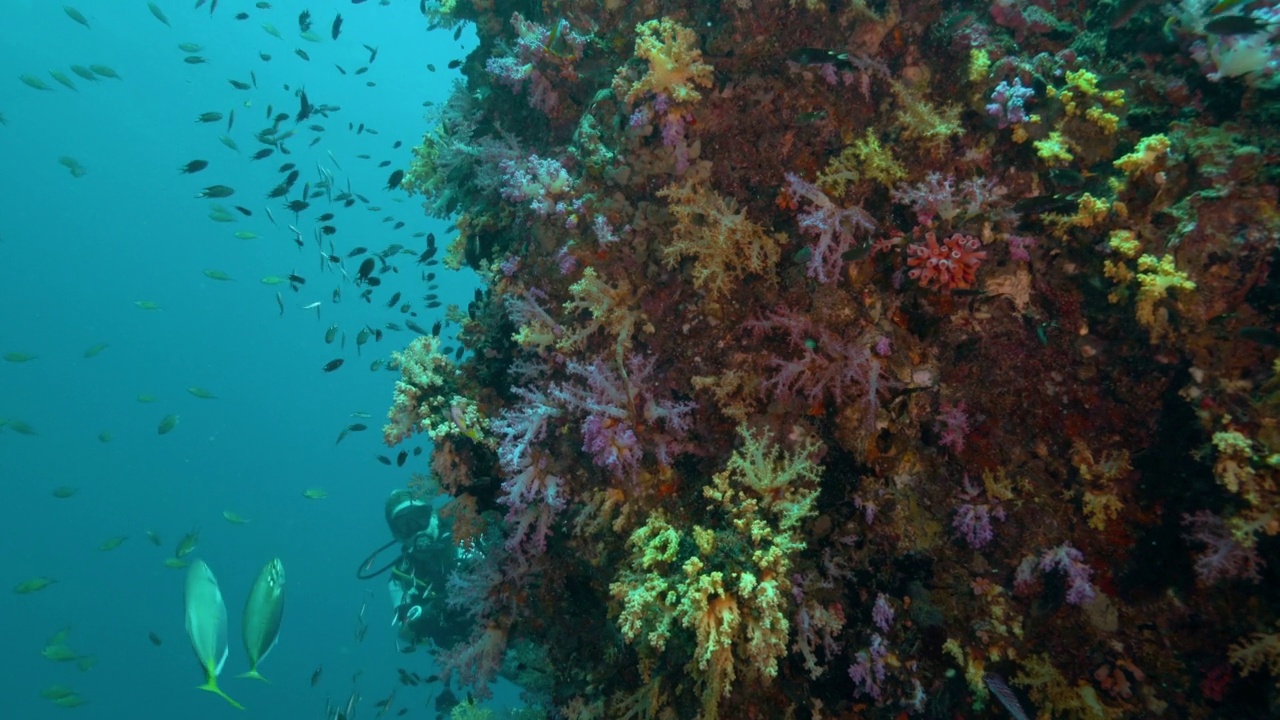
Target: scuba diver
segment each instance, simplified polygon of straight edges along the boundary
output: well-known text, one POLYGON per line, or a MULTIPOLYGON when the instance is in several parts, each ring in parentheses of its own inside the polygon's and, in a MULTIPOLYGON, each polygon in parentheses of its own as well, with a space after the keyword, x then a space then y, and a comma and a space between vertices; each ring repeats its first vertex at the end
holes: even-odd
POLYGON ((394 612, 392 622, 397 628, 397 647, 402 652, 412 652, 422 643, 432 643, 444 649, 467 637, 470 625, 464 611, 450 608, 445 601, 445 587, 448 578, 458 564, 460 550, 456 548, 447 527, 442 529, 440 518, 429 500, 418 499, 406 489, 392 491, 385 503, 385 517, 393 539, 372 553, 356 572, 359 579, 372 579, 389 570, 388 588, 394 612), (401 546, 398 557, 375 571, 373 567, 380 553, 397 544, 401 546))

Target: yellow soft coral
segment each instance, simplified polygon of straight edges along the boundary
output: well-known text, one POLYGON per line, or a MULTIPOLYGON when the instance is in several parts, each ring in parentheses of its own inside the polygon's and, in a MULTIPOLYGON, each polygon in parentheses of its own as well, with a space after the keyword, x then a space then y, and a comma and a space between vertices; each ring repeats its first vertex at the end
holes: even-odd
POLYGON ((1033 143, 1040 158, 1052 166, 1061 165, 1071 162, 1074 158, 1069 148, 1066 138, 1059 131, 1054 131, 1042 140, 1038 140, 1033 143))
POLYGON ((895 157, 891 149, 883 146, 873 130, 868 130, 864 138, 857 140, 830 161, 827 166, 817 177, 817 184, 832 197, 842 197, 849 183, 867 179, 877 182, 886 187, 892 188, 907 176, 906 170, 895 157))
POLYGON ((648 61, 650 71, 626 91, 625 98, 628 103, 633 103, 646 93, 662 94, 675 103, 692 103, 701 99, 701 95, 694 86, 711 87, 712 67, 702 62, 696 34, 668 17, 664 17, 660 20, 652 20, 639 24, 636 28, 635 56, 648 61))
POLYGON ((972 48, 970 51, 969 62, 969 80, 976 83, 985 81, 989 76, 992 64, 992 60, 988 51, 984 48, 972 48))
POLYGON ((1042 713, 1041 717, 1069 717, 1102 720, 1123 717, 1122 711, 1104 704, 1093 686, 1083 681, 1072 684, 1054 666, 1048 654, 1039 654, 1023 659, 1019 673, 1014 677, 1012 682, 1023 687, 1042 713))
POLYGON ((1250 638, 1241 640, 1231 645, 1228 654, 1231 663, 1239 669, 1242 677, 1246 677, 1252 673, 1266 667, 1280 686, 1280 633, 1270 633, 1254 632, 1250 638))
POLYGON ((1110 249, 1125 259, 1132 259, 1137 257, 1141 249, 1141 244, 1136 235, 1132 230, 1124 229, 1116 229, 1111 232, 1108 239, 1108 245, 1110 249))
POLYGON ((812 514, 820 468, 810 460, 818 449, 815 443, 805 442, 795 453, 785 453, 773 442, 767 430, 758 436, 745 426, 738 429, 744 443, 731 457, 725 469, 714 476, 712 484, 704 489, 705 496, 716 501, 731 514, 734 527, 740 531, 750 533, 754 542, 763 539, 759 525, 762 514, 766 513, 776 518, 770 529, 774 537, 788 535, 797 529, 802 520, 812 514))
POLYGON ((890 86, 896 98, 896 125, 901 131, 901 138, 919 143, 922 148, 934 155, 942 155, 951 145, 951 137, 963 134, 963 126, 960 121, 961 107, 956 104, 949 104, 938 107, 931 103, 921 92, 902 82, 890 79, 890 86))
POLYGON ((1087 192, 1080 195, 1075 213, 1071 215, 1052 213, 1046 213, 1043 218, 1053 229, 1056 234, 1066 237, 1072 228, 1080 228, 1091 229, 1101 225, 1114 215, 1120 218, 1127 217, 1127 208, 1124 203, 1094 196, 1087 192))
POLYGON ((703 563, 697 558, 691 558, 685 565, 685 573, 690 579, 683 589, 679 610, 684 626, 693 630, 696 638, 694 657, 698 669, 704 672, 704 713, 712 716, 719 698, 729 692, 736 674, 733 652, 733 644, 742 624, 742 618, 736 597, 726 589, 722 572, 718 571, 702 574, 703 563))
POLYGON ((616 337, 615 347, 617 356, 621 360, 637 330, 653 331, 652 326, 643 312, 638 306, 636 295, 630 282, 624 278, 620 279, 617 285, 611 286, 604 281, 592 266, 584 270, 581 278, 570 287, 572 299, 564 303, 563 308, 568 314, 581 316, 584 311, 590 316, 584 327, 569 328, 557 341, 557 346, 562 350, 579 348, 591 334, 600 329, 605 329, 616 337))
POLYGON ((732 199, 728 200, 687 180, 684 184, 669 186, 657 194, 670 202, 670 211, 677 221, 672 231, 672 241, 663 248, 663 258, 668 267, 675 267, 683 257, 694 257, 692 276, 694 285, 715 295, 726 295, 749 273, 763 276, 772 281, 785 236, 768 234, 758 225, 749 220, 732 199))
MULTIPOLYGON (((1108 295, 1110 302, 1118 303, 1136 294, 1135 315, 1140 324, 1148 328, 1153 343, 1165 338, 1173 332, 1169 324, 1169 310, 1159 304, 1169 298, 1169 290, 1188 292, 1196 289, 1196 283, 1189 278, 1187 274, 1176 267, 1172 256, 1157 257, 1150 254, 1143 254, 1137 258, 1136 263, 1124 260, 1105 260, 1103 273, 1118 284, 1108 295), (1136 282, 1136 289, 1131 286, 1136 282)), ((1135 254, 1140 246, 1133 234, 1118 232, 1112 234, 1109 242, 1117 255, 1128 258, 1135 254)))
POLYGON ((1122 449, 1105 451, 1098 459, 1083 441, 1077 440, 1073 445, 1071 458, 1084 484, 1081 493, 1082 506, 1090 527, 1096 530, 1105 530, 1107 521, 1117 519, 1124 506, 1117 495, 1116 483, 1123 480, 1132 470, 1128 452, 1122 449))
POLYGON ((1157 314, 1156 304, 1167 297, 1170 290, 1188 292, 1196 289, 1196 284, 1190 280, 1186 273, 1176 268, 1173 257, 1169 255, 1159 258, 1148 254, 1137 258, 1137 280, 1139 284, 1136 308, 1136 316, 1140 323, 1152 330, 1153 341, 1157 335, 1163 335, 1167 330, 1167 313, 1157 314))
POLYGON ((1097 85, 1098 77, 1093 72, 1086 69, 1066 72, 1067 87, 1060 91, 1058 95, 1068 115, 1083 115, 1107 134, 1113 134, 1118 128, 1120 119, 1112 110, 1123 108, 1126 104, 1124 90, 1101 91, 1097 85), (1089 106, 1083 107, 1086 98, 1089 106))
POLYGON ((679 596, 675 589, 677 581, 663 574, 675 560, 682 536, 668 523, 661 511, 647 517, 646 524, 633 532, 627 543, 632 550, 631 568, 621 573, 610 586, 610 593, 622 604, 618 616, 619 629, 630 643, 642 639, 644 643, 660 652, 665 649, 675 618, 675 607, 679 596))
POLYGON ((1171 145, 1169 138, 1163 134, 1156 134, 1144 138, 1140 141, 1133 151, 1114 161, 1113 165, 1131 177, 1158 166, 1168 158, 1171 145))

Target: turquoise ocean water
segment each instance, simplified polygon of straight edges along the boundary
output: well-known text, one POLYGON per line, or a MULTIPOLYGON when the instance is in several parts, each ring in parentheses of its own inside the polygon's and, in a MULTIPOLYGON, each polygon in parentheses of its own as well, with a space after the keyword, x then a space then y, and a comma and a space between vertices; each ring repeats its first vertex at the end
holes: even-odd
MULTIPOLYGON (((433 691, 396 684, 396 666, 431 672, 425 655, 401 656, 395 650, 384 583, 356 581, 354 571, 367 553, 386 539, 381 500, 426 464, 427 452, 398 469, 374 461, 385 451, 379 431, 396 375, 369 365, 409 343, 412 333, 391 331, 356 354, 356 332, 405 317, 384 302, 398 288, 415 306, 417 324, 428 328, 444 311, 422 309, 422 270, 406 255, 368 304, 321 259, 312 235, 319 214, 333 211, 335 253, 399 243, 421 253, 426 231, 447 242, 444 224, 425 219, 416 199, 383 189, 392 170, 406 165, 424 127, 422 101, 443 99, 454 74, 445 65, 474 47, 474 39, 427 32, 416 3, 311 3, 318 43, 300 38, 297 20, 306 3, 274 2, 269 10, 223 0, 214 14, 189 2, 158 2, 172 26, 159 23, 142 1, 84 0, 75 4, 91 27, 74 22, 59 3, 9 2, 0 5, 0 211, 0 352, 34 359, 0 362, 0 418, 28 423, 34 436, 0 428, 0 485, 3 489, 0 621, 4 718, 240 717, 219 698, 193 689, 202 679, 183 628, 183 571, 164 567, 181 535, 199 529, 197 555, 216 572, 228 605, 231 652, 220 684, 255 717, 322 717, 327 697, 340 704, 356 689, 368 717, 373 703, 400 688, 392 709, 425 707, 433 691), (280 644, 260 668, 271 685, 233 678, 248 667, 238 635, 242 604, 257 571, 274 556, 285 562, 288 598, 280 644), (298 218, 265 194, 285 176, 276 170, 289 161, 301 172, 291 199, 323 170, 370 201, 347 208, 320 197, 298 218), (282 153, 252 162, 268 112, 296 114, 302 87, 312 103, 342 108, 302 122, 282 153), (57 662, 41 657, 48 640, 66 627, 66 647, 95 660, 57 662), (52 705, 39 691, 55 684, 71 688, 88 702, 72 711, 52 705), (69 66, 109 65, 122 79, 83 80, 69 66), (39 575, 58 581, 40 592, 19 595, 8 588, 39 575), (292 273, 308 280, 297 292, 259 280, 292 273), (226 200, 197 199, 195 194, 215 183, 236 189, 226 200), (183 42, 199 44, 207 64, 184 63, 183 42), (215 202, 237 217, 233 224, 209 219, 215 202), (178 168, 197 158, 210 162, 199 174, 179 174, 178 168), (367 637, 356 642, 357 614, 366 602, 367 637), (340 430, 357 421, 370 426, 334 445, 340 430), (345 15, 342 36, 330 39, 331 20, 338 9, 345 15), (161 436, 157 425, 170 414, 180 417, 176 429, 161 436), (29 88, 18 76, 38 77, 50 90, 29 88), (114 551, 98 547, 116 535, 129 538, 114 551), (329 492, 323 501, 303 498, 308 487, 329 492), (224 114, 219 123, 196 122, 205 111, 224 114), (49 71, 65 73, 77 90, 58 84, 49 71), (250 519, 242 526, 224 520, 224 510, 250 519), (336 322, 340 338, 326 345, 325 330, 336 322), (217 399, 195 398, 190 386, 209 389, 217 399), (78 178, 59 159, 65 156, 84 169, 78 178), (232 281, 210 280, 204 270, 224 271, 232 281), (321 368, 337 357, 346 364, 331 374, 321 368), (303 247, 296 247, 290 223, 303 231, 303 247), (53 496, 59 486, 77 489, 70 498, 53 496), (218 141, 223 134, 236 141, 238 154, 218 141), (108 347, 89 359, 85 351, 102 342, 108 347), (238 91, 228 80, 252 83, 257 87, 238 91), (374 63, 362 43, 379 48, 374 63)), ((443 301, 466 304, 474 288, 470 280, 439 268, 443 301)))

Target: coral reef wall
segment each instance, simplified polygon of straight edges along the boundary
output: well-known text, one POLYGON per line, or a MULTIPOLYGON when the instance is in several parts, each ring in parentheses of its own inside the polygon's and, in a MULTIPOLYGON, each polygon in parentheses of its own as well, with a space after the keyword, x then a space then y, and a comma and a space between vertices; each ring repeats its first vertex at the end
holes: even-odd
POLYGON ((406 349, 387 442, 423 431, 435 440, 430 476, 414 487, 451 496, 442 512, 467 559, 446 592, 475 622, 469 639, 437 652, 449 673, 481 695, 499 672, 514 678, 549 716, 570 718, 939 717, 1262 717, 1280 706, 1280 584, 1274 559, 1280 530, 1280 281, 1272 267, 1280 224, 1277 201, 1276 3, 1100 1, 727 0, 722 2, 454 0, 427 8, 437 27, 473 24, 481 39, 447 105, 437 108, 403 186, 422 195, 427 213, 456 223, 447 263, 479 272, 487 286, 469 307, 450 309, 468 353, 456 363, 429 337, 406 349))

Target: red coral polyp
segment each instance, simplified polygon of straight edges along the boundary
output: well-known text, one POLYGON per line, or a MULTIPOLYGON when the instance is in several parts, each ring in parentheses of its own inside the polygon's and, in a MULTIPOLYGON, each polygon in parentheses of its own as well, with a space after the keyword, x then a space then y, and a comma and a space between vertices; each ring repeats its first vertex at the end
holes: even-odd
POLYGON ((935 287, 941 290, 971 288, 976 280, 977 269, 987 254, 981 250, 981 241, 975 237, 956 233, 939 244, 933 232, 927 232, 924 243, 913 243, 907 247, 909 276, 925 288, 935 287))

